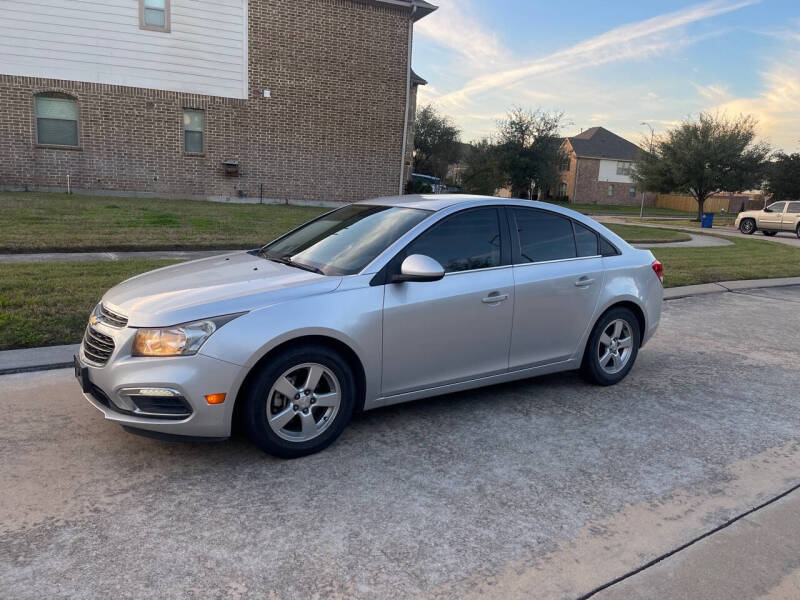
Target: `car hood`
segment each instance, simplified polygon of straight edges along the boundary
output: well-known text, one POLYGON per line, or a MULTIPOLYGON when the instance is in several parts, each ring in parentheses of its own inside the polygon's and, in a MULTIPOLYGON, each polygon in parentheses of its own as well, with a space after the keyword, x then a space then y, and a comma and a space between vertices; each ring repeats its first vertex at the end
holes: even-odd
POLYGON ((757 217, 763 214, 765 214, 764 211, 758 210, 752 210, 750 211, 743 211, 738 214, 737 218, 740 219, 746 217, 757 217))
POLYGON ((297 297, 327 293, 337 289, 342 277, 329 277, 270 261, 245 252, 237 252, 166 267, 139 275, 125 281, 105 293, 102 302, 110 309, 127 316, 130 326, 138 327, 167 326, 210 317, 249 311, 297 297))

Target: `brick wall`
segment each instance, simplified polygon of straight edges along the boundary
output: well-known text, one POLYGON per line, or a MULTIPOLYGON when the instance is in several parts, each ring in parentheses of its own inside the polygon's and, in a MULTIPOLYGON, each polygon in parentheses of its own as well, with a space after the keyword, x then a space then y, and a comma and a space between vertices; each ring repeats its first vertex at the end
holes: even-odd
POLYGON ((347 0, 264 0, 250 3, 249 26, 249 100, 241 100, 117 86, 0 75, 0 185, 34 188, 65 187, 68 173, 74 189, 130 191, 166 196, 233 197, 259 197, 262 184, 264 198, 294 201, 353 201, 378 195, 395 194, 399 187, 407 73, 408 11, 347 0), (79 105, 80 149, 72 150, 36 147, 33 94, 57 90, 77 98, 79 105), (206 152, 199 157, 183 154, 182 108, 200 108, 206 110, 206 152), (239 177, 226 176, 222 160, 239 160, 239 177), (263 90, 271 90, 271 99, 263 98, 263 90))
MULTIPOLYGON (((567 192, 570 202, 584 204, 634 205, 639 206, 642 200, 641 193, 638 189, 634 197, 630 196, 630 189, 635 184, 599 181, 600 159, 578 158, 572 153, 570 161, 570 170, 562 173, 562 181, 567 182, 567 192), (609 186, 613 186, 613 192, 609 196, 609 186)), ((657 194, 645 193, 645 206, 655 206, 657 194)))

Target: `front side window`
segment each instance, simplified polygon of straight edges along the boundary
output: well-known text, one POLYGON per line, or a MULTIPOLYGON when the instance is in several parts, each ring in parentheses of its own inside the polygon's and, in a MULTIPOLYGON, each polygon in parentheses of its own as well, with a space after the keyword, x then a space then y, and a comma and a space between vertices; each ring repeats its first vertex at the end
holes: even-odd
POLYGON ((351 275, 359 272, 398 239, 430 215, 429 211, 409 208, 361 205, 353 204, 326 214, 262 248, 258 253, 267 259, 290 264, 332 276, 351 275))
POLYGON ((766 208, 768 208, 770 212, 777 213, 783 213, 786 203, 784 202, 779 202, 771 204, 766 208))
MULTIPOLYGON (((521 263, 531 263, 576 258, 577 254, 572 222, 568 219, 548 212, 522 209, 513 209, 519 238, 521 263)), ((595 251, 592 255, 597 254, 595 245, 595 251)))
POLYGON ((501 266, 501 243, 498 211, 493 208, 469 210, 445 219, 418 237, 406 250, 406 255, 419 254, 426 255, 438 261, 448 273, 501 266))
POLYGON ((790 213, 800 213, 800 202, 789 202, 788 205, 787 212, 790 213))
POLYGON ((170 0, 139 0, 140 6, 140 28, 155 31, 169 32, 170 28, 170 8, 169 4, 170 0))
POLYGON ((43 94, 35 97, 36 134, 37 144, 68 147, 79 147, 78 132, 78 105, 76 100, 67 96, 55 94, 43 94))
POLYGON ((205 113, 203 110, 191 109, 184 109, 183 119, 184 139, 184 152, 188 153, 197 154, 204 152, 204 129, 205 113))
POLYGON ((632 163, 625 161, 617 161, 617 175, 630 176, 632 173, 632 163))

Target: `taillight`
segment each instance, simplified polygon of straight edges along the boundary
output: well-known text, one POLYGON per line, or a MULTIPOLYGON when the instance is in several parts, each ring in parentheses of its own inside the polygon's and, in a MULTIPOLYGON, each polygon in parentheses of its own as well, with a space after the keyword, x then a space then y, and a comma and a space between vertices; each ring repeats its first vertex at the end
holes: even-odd
POLYGON ((652 264, 652 268, 654 272, 657 276, 662 284, 663 286, 663 266, 661 262, 656 259, 652 264))

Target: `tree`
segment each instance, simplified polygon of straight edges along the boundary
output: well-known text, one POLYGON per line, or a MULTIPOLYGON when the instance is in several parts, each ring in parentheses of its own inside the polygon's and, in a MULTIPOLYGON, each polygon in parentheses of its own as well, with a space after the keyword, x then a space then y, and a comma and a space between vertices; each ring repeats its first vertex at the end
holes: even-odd
POLYGON ((698 221, 702 216, 705 201, 710 195, 720 192, 736 192, 759 187, 764 179, 770 150, 767 144, 755 141, 756 120, 749 116, 741 116, 733 120, 707 113, 701 113, 696 121, 686 121, 655 139, 652 153, 643 151, 634 175, 636 182, 645 190, 664 193, 676 192, 692 194, 698 204, 698 221))
POLYGON ((544 189, 555 186, 560 179, 558 168, 560 160, 560 139, 557 135, 564 115, 560 113, 549 113, 541 110, 531 111, 516 107, 509 112, 506 119, 499 122, 498 141, 496 150, 498 167, 502 177, 502 184, 510 187, 513 197, 527 198, 533 188, 544 189))
POLYGON ((460 130, 454 126, 448 117, 439 115, 435 108, 429 105, 418 110, 415 121, 414 146, 414 172, 435 176, 445 181, 449 165, 458 162, 461 148, 460 139, 460 130))
POLYGON ((495 191, 502 185, 501 178, 497 162, 497 155, 495 146, 487 137, 479 141, 471 144, 469 150, 464 157, 465 168, 461 176, 461 187, 465 192, 482 195, 494 195, 495 191))
POLYGON ((800 154, 796 153, 790 155, 780 152, 775 154, 767 172, 767 180, 764 187, 766 192, 771 195, 771 201, 786 200, 795 200, 800 199, 800 154))

